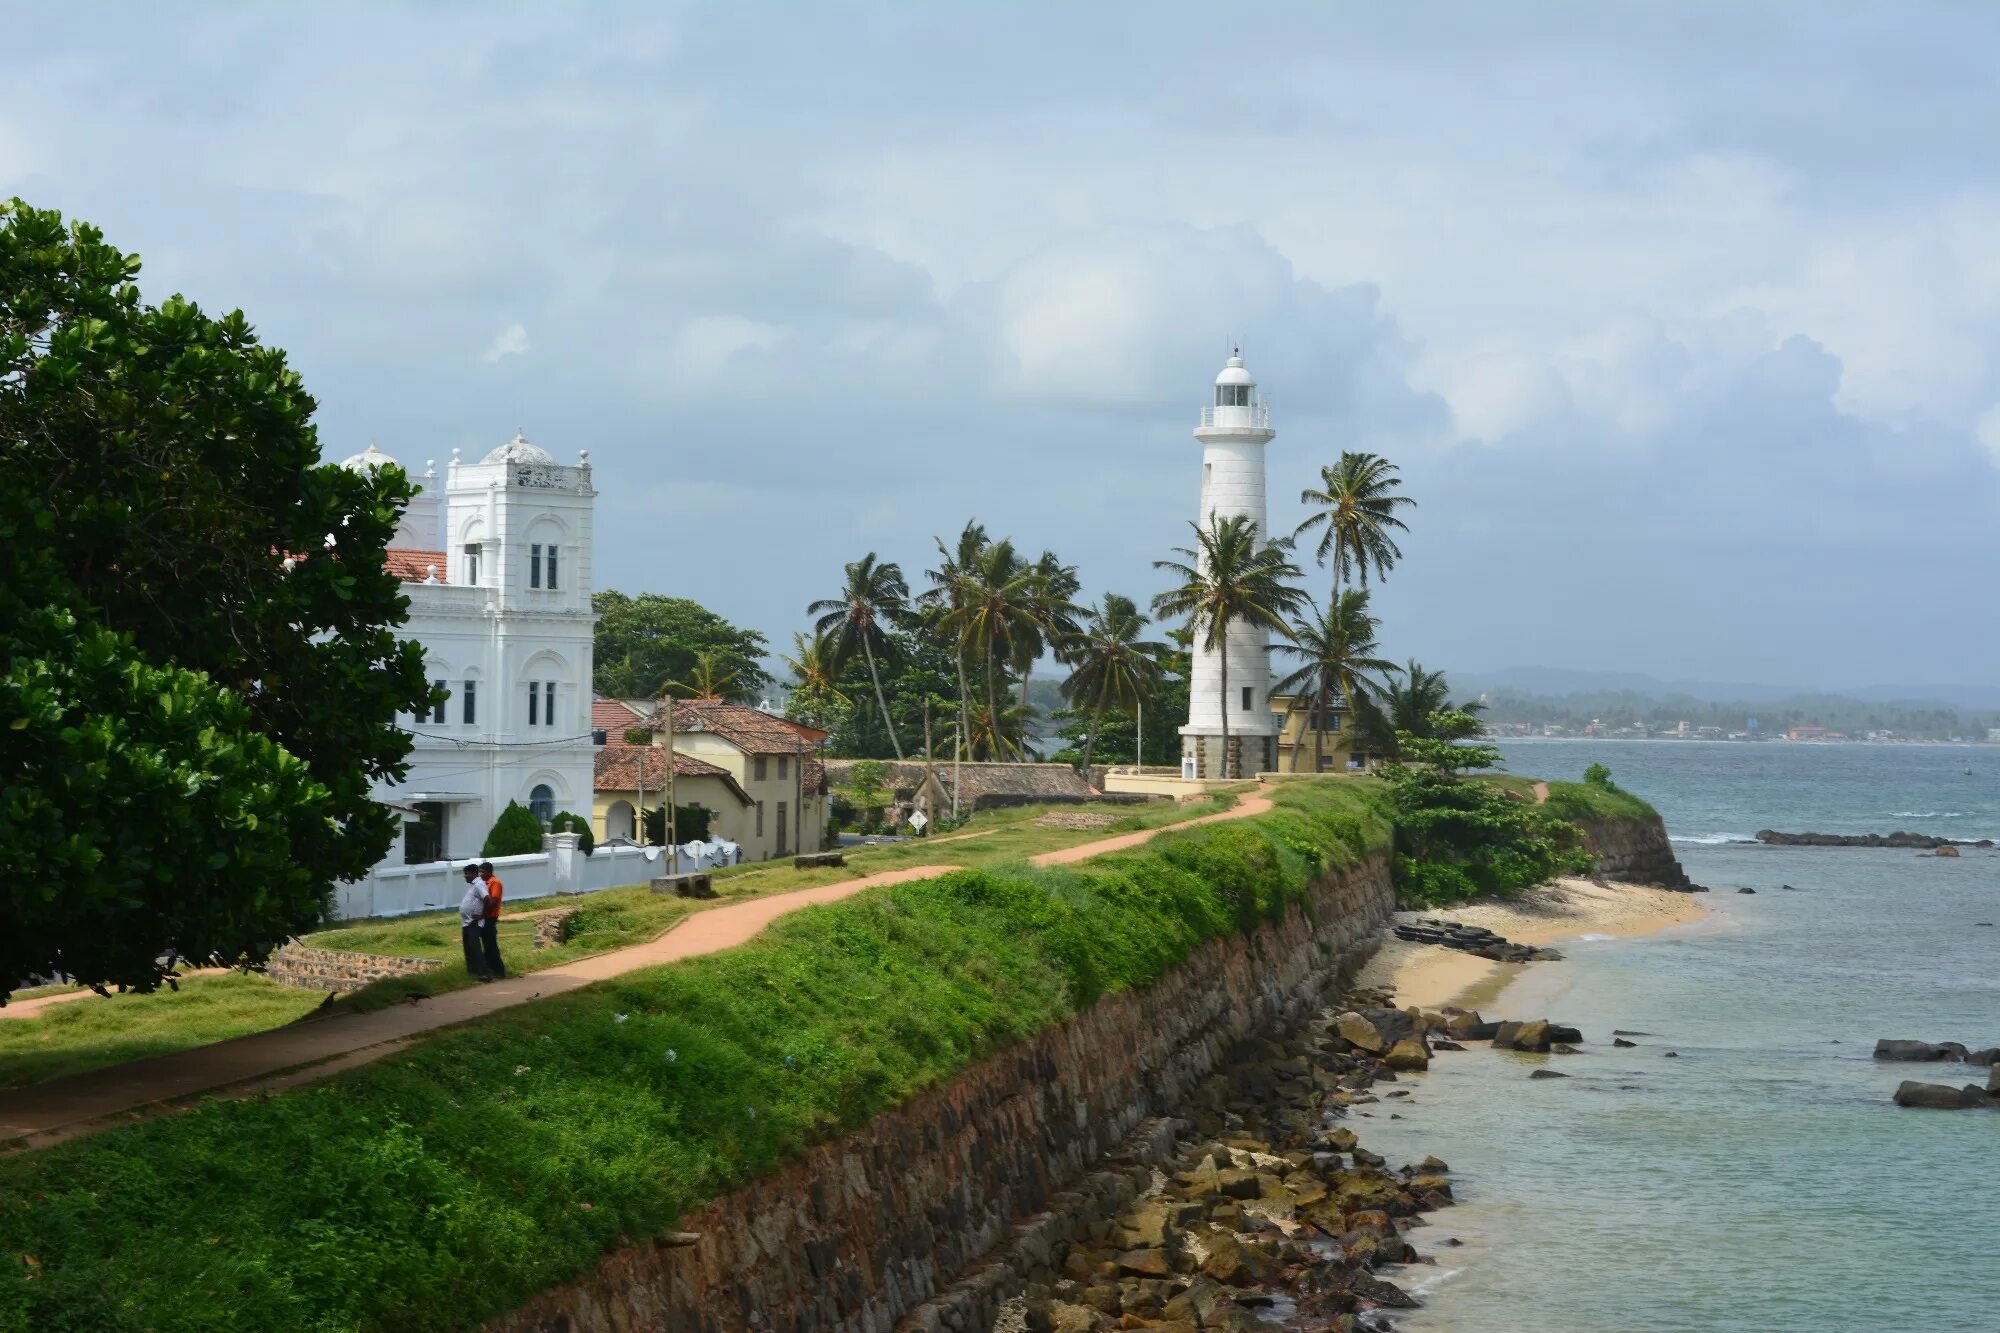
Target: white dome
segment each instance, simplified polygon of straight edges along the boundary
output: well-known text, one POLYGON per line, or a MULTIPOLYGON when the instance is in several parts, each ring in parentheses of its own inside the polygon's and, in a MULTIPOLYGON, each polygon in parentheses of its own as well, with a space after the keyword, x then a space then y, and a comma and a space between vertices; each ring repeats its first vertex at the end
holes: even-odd
POLYGON ((343 461, 342 466, 351 470, 372 472, 386 465, 397 465, 397 460, 378 449, 372 439, 365 450, 349 457, 343 461))
POLYGON ((1231 385, 1249 385, 1254 386, 1256 382, 1244 365, 1239 349, 1234 351, 1215 381, 1218 386, 1231 385))
POLYGON ((517 433, 511 440, 492 451, 481 460, 484 464, 529 462, 538 463, 554 463, 553 456, 538 446, 526 440, 523 433, 517 428, 517 433))

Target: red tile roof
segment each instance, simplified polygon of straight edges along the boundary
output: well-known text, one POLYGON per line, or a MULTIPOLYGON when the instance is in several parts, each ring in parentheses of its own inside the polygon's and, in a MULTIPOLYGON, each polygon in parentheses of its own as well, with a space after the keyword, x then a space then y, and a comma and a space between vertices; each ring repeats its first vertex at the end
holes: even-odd
POLYGON ((591 725, 593 730, 599 729, 606 730, 612 742, 622 742, 625 731, 638 727, 644 723, 646 716, 622 700, 598 697, 593 699, 591 725))
POLYGON ((389 548, 385 553, 387 571, 405 582, 422 583, 428 579, 430 566, 435 566, 438 583, 447 583, 447 556, 445 551, 408 548, 389 548))
MULTIPOLYGON (((748 706, 712 700, 691 700, 675 702, 673 719, 676 732, 702 732, 720 736, 748 754, 808 754, 825 734, 748 706)), ((655 730, 663 729, 663 720, 656 716, 646 724, 655 730)))
MULTIPOLYGON (((657 794, 665 787, 667 750, 660 747, 611 743, 598 750, 595 760, 595 789, 600 792, 638 791, 642 779, 646 791, 657 794)), ((714 777, 721 779, 743 804, 750 805, 753 801, 727 769, 692 756, 676 752, 673 756, 675 777, 679 778, 714 777)))

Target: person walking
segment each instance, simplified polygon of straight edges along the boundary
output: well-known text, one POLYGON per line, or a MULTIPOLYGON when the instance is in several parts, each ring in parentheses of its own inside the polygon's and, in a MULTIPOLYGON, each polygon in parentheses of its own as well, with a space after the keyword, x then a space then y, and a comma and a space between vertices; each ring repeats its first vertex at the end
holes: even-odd
POLYGON ((498 944, 497 927, 502 908, 504 885, 490 861, 480 863, 479 872, 487 887, 483 918, 479 924, 486 972, 491 979, 503 979, 507 974, 498 944))
POLYGON ((482 929, 488 888, 477 863, 469 863, 463 869, 466 891, 459 908, 464 959, 467 973, 482 982, 490 980, 482 954, 482 929))

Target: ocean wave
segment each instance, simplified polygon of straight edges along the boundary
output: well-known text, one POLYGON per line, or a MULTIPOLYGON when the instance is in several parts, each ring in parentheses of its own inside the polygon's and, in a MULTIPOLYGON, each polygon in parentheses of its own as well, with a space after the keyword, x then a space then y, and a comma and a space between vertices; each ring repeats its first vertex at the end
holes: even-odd
POLYGON ((1900 811, 1893 812, 1891 817, 1896 818, 1922 819, 1927 818, 1955 818, 1964 817, 1965 812, 1947 811, 1900 811))
POLYGON ((1753 843, 1757 840, 1750 835, 1739 833, 1703 833, 1699 834, 1669 834, 1670 842, 1698 845, 1720 845, 1738 843, 1753 843))

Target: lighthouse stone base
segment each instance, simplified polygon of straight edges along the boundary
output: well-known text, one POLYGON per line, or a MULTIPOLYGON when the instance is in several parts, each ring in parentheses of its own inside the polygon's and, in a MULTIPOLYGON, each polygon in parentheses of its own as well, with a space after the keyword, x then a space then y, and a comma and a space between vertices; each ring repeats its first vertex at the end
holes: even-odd
POLYGON ((1204 780, 1218 780, 1227 778, 1247 778, 1276 769, 1276 736, 1257 733, 1244 734, 1232 732, 1227 741, 1226 766, 1224 740, 1220 733, 1199 733, 1182 730, 1182 777, 1204 780))

